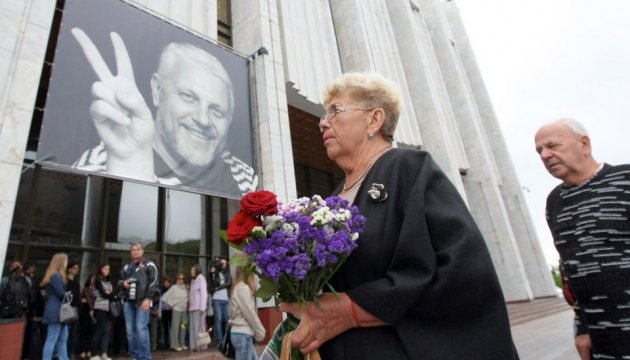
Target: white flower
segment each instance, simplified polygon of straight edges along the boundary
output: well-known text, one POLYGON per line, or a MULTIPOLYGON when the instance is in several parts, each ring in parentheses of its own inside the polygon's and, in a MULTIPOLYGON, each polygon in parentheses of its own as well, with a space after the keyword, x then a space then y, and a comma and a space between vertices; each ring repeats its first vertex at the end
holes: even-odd
POLYGON ((283 222, 283 217, 279 215, 271 215, 269 216, 265 216, 263 219, 264 231, 268 232, 268 233, 273 231, 274 230, 275 230, 279 223, 283 222))
POLYGON ((356 241, 359 237, 359 233, 355 232, 354 234, 353 232, 351 239, 352 237, 352 240, 356 241))
POLYGON ((296 223, 285 223, 281 226, 284 231, 291 232, 297 232, 299 229, 299 225, 296 223))
POLYGON ((351 216, 351 214, 349 210, 345 209, 342 209, 334 215, 335 220, 338 221, 343 222, 350 218, 351 216))

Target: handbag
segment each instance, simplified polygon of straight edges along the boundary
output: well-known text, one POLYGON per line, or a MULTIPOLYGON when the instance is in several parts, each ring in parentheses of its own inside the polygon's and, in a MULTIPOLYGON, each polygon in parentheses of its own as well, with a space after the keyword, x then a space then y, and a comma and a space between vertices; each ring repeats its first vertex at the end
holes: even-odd
POLYGON ((109 301, 109 313, 112 318, 116 318, 120 317, 122 313, 122 309, 123 305, 120 299, 116 297, 109 301))
POLYGON ((59 313, 59 322, 65 324, 69 324, 73 323, 78 320, 78 312, 76 308, 71 305, 72 297, 72 293, 69 291, 64 294, 64 295, 59 313))
MULTIPOLYGON (((210 336, 210 335, 207 331, 203 331, 198 333, 197 338, 197 347, 201 347, 209 345, 211 341, 210 336)), ((200 316, 199 329, 202 329, 202 319, 200 316)))
POLYGON ((230 359, 235 359, 235 349, 231 341, 231 324, 228 323, 224 336, 220 343, 217 346, 220 352, 226 357, 230 359))

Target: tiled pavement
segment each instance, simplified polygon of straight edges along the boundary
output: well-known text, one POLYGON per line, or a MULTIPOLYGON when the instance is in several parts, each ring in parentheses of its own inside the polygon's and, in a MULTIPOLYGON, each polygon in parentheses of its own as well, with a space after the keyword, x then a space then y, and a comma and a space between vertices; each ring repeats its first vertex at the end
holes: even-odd
POLYGON ((515 343, 518 350, 521 360, 577 360, 579 357, 575 349, 573 339, 573 311, 567 307, 567 309, 560 312, 513 326, 512 331, 515 343))
MULTIPOLYGON (((542 317, 534 317, 532 312, 539 311, 537 303, 531 301, 531 304, 516 305, 519 310, 514 310, 514 306, 509 306, 511 313, 520 312, 527 313, 531 316, 512 322, 512 332, 521 360, 575 360, 579 359, 573 344, 572 328, 573 318, 573 311, 567 306, 558 308, 550 314, 549 311, 541 312, 542 317), (529 312, 528 308, 534 309, 529 312)), ((153 360, 181 359, 198 360, 226 359, 219 354, 215 347, 211 346, 210 350, 199 353, 186 351, 182 352, 166 351, 154 352, 153 360)), ((122 359, 120 356, 114 359, 122 359)))

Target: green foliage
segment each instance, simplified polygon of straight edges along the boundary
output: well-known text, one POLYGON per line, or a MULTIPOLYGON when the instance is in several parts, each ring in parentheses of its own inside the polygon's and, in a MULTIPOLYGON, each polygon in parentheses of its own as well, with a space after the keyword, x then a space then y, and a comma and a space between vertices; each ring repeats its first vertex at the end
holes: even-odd
POLYGON ((259 289, 255 292, 255 296, 261 298, 264 302, 269 300, 278 293, 279 288, 279 284, 274 282, 270 279, 264 276, 260 276, 260 285, 259 289))

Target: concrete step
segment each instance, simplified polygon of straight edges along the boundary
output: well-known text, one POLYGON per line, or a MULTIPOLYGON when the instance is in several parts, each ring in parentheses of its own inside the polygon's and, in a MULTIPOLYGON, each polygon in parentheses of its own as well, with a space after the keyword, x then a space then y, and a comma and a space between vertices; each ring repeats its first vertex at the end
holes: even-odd
POLYGON ((550 315, 565 311, 570 308, 570 307, 562 297, 550 297, 548 298, 541 298, 523 302, 515 302, 507 304, 508 312, 511 326, 512 326, 550 315))

